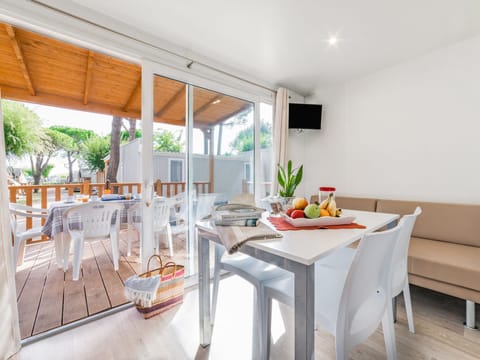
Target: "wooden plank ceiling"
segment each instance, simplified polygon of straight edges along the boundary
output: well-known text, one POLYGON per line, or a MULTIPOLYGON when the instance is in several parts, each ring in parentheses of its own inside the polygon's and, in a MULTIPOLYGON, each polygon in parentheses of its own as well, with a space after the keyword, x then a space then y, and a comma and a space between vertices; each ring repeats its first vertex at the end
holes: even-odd
MULTIPOLYGON (((141 119, 141 66, 47 37, 0 22, 0 86, 3 98, 18 101, 136 119, 141 119)), ((194 122, 196 127, 208 127, 220 123, 249 108, 251 104, 242 100, 197 87, 194 91, 194 122)), ((154 101, 155 121, 174 125, 185 126, 185 83, 156 75, 154 83, 154 101)))

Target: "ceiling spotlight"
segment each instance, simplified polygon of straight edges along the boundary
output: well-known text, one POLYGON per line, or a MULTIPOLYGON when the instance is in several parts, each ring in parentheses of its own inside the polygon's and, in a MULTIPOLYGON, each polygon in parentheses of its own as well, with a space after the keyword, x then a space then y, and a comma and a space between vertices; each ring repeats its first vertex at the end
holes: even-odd
POLYGON ((216 100, 211 103, 212 105, 220 103, 221 101, 222 100, 218 99, 216 100))
POLYGON ((338 42, 338 38, 335 36, 331 36, 330 38, 329 36, 328 43, 331 46, 335 46, 338 42))

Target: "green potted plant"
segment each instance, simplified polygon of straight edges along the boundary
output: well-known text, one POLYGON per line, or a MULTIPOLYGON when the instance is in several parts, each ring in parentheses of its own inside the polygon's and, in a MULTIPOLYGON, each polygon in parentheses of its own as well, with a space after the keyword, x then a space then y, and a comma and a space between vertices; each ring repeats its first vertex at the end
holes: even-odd
POLYGON ((300 183, 302 179, 303 175, 303 165, 297 168, 293 169, 291 160, 289 160, 287 164, 287 169, 285 169, 279 164, 277 164, 278 169, 277 176, 277 180, 280 187, 279 195, 284 198, 290 198, 294 197, 294 193, 297 187, 300 183))

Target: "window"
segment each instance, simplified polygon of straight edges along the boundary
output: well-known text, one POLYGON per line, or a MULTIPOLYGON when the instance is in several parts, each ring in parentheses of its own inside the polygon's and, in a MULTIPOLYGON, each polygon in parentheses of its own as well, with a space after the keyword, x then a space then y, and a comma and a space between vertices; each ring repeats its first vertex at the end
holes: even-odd
POLYGON ((169 164, 168 170, 169 174, 169 181, 172 182, 181 182, 185 181, 184 176, 184 159, 170 159, 168 160, 169 164))

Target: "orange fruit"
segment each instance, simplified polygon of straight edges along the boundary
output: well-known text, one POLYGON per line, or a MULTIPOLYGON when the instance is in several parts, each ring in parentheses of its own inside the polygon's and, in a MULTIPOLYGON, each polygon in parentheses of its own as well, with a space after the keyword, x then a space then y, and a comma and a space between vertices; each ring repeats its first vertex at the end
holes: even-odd
POLYGON ((330 216, 330 215, 327 209, 320 209, 320 217, 326 216, 330 216))

